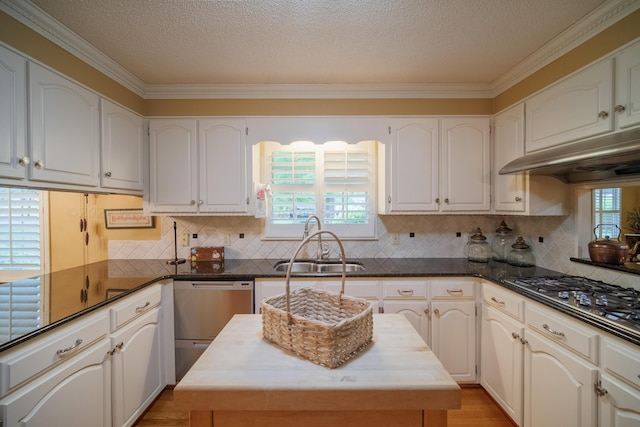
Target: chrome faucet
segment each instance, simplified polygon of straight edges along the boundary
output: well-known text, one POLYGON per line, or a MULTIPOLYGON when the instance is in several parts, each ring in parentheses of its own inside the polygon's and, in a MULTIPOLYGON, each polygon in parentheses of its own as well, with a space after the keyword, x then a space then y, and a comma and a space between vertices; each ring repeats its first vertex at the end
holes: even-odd
MULTIPOLYGON (((319 218, 315 215, 311 215, 306 218, 305 225, 302 240, 305 240, 309 235, 309 226, 311 219, 315 219, 318 231, 321 231, 321 223, 319 218)), ((325 258, 329 255, 329 249, 323 247, 322 241, 321 234, 318 234, 318 238, 317 257, 318 260, 325 258)))

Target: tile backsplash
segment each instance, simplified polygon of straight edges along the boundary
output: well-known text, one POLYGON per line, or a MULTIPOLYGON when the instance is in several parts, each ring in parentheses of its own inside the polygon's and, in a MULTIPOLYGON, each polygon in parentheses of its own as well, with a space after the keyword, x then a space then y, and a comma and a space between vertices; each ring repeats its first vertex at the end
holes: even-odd
MULTIPOLYGON (((476 227, 480 227, 490 243, 502 218, 516 234, 521 234, 532 248, 538 266, 574 275, 584 276, 624 286, 632 286, 640 290, 639 276, 572 262, 568 258, 576 256, 575 241, 575 225, 573 217, 547 217, 455 215, 411 216, 390 215, 377 217, 378 240, 343 241, 346 258, 465 258, 465 248, 469 235, 476 227), (397 234, 399 242, 392 245, 392 234, 397 234)), ((162 230, 162 240, 129 240, 109 241, 109 259, 172 259, 174 255, 173 221, 177 222, 178 244, 178 257, 188 258, 190 246, 225 246, 225 259, 285 259, 291 257, 301 240, 262 240, 264 220, 251 217, 179 217, 158 217, 162 230), (180 247, 180 236, 184 233, 199 235, 197 239, 190 239, 188 247, 180 247)), ((339 257, 337 245, 330 243, 331 251, 330 257, 339 257)))

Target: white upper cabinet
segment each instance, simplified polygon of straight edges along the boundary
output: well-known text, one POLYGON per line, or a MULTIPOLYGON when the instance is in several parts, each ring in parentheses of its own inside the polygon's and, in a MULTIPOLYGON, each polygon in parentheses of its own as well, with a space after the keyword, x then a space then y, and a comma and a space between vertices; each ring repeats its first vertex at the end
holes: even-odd
POLYGON ((523 173, 503 175, 499 174, 500 169, 509 162, 524 155, 524 104, 519 104, 497 115, 494 120, 494 129, 492 135, 492 210, 497 213, 555 216, 554 215, 569 215, 569 186, 551 177, 523 173))
POLYGON ((615 57, 616 68, 615 93, 615 104, 614 111, 618 127, 624 128, 640 124, 640 42, 639 42, 623 50, 620 54, 615 57))
POLYGON ((462 212, 490 211, 490 159, 489 118, 441 118, 430 118, 392 119, 390 130, 391 138, 384 150, 380 150, 379 178, 381 189, 379 193, 379 213, 413 214, 447 212, 451 211, 462 212))
POLYGON ((389 153, 387 164, 380 167, 386 167, 386 171, 390 192, 381 197, 380 204, 382 213, 438 211, 437 199, 439 192, 439 120, 434 118, 416 118, 414 119, 393 119, 390 129, 391 139, 388 149, 389 153))
POLYGON ((247 214, 250 209, 249 193, 250 189, 245 119, 151 119, 150 124, 150 211, 154 213, 202 213, 247 214))
POLYGON ((199 191, 201 202, 199 208, 201 212, 247 213, 249 209, 249 193, 250 183, 248 171, 248 159, 246 139, 246 123, 244 119, 204 119, 199 121, 199 191))
POLYGON ((498 173, 502 167, 511 161, 524 155, 524 104, 519 104, 497 115, 494 120, 492 147, 492 166, 493 200, 494 210, 502 212, 525 212, 525 196, 527 175, 523 173, 504 175, 498 173))
POLYGON ((20 179, 25 179, 27 173, 26 164, 29 160, 26 150, 26 129, 27 123, 26 96, 27 92, 26 75, 26 59, 0 46, 0 95, 0 144, 0 177, 20 179))
POLYGON ((198 187, 197 148, 197 121, 192 119, 151 119, 150 124, 150 172, 149 199, 151 212, 197 212, 198 187))
POLYGON ((140 116, 129 111, 105 99, 101 99, 102 158, 101 187, 142 192, 144 188, 144 119, 140 116))
POLYGON ((441 184, 440 205, 442 211, 490 211, 490 120, 486 118, 447 118, 441 120, 441 184))
POLYGON ((613 59, 606 59, 591 66, 548 88, 526 101, 526 152, 529 153, 557 145, 605 133, 613 130, 613 124, 611 107, 612 97, 613 59))
POLYGON ((31 180, 94 187, 99 187, 100 134, 99 123, 99 97, 94 93, 34 63, 29 63, 30 116, 31 140, 31 159, 29 170, 31 180))

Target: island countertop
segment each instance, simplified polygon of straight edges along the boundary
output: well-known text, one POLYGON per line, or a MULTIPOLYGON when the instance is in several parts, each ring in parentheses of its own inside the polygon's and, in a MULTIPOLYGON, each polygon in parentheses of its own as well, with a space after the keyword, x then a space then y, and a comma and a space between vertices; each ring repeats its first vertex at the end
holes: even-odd
MULTIPOLYGON (((367 426, 380 425, 380 420, 394 420, 394 425, 422 426, 423 418, 439 426, 446 425, 446 410, 460 408, 461 396, 459 387, 404 316, 397 314, 374 314, 373 342, 361 353, 337 369, 328 369, 288 353, 262 338, 262 323, 260 315, 236 315, 229 323, 174 389, 174 403, 176 407, 190 410, 192 426, 209 425, 214 421, 216 426, 236 426, 250 418, 253 425, 291 425, 312 425, 351 416, 366 421, 367 426), (266 424, 259 424, 262 417, 266 424)), ((351 420, 349 425, 361 425, 359 421, 351 420)))

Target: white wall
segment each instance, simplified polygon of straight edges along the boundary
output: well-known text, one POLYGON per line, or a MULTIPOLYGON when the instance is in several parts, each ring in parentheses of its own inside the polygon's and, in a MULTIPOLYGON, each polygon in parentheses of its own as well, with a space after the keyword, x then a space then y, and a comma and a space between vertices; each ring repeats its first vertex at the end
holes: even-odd
MULTIPOLYGON (((576 256, 576 228, 573 217, 543 217, 457 215, 427 216, 378 216, 378 229, 379 239, 374 241, 343 241, 347 258, 465 258, 465 247, 470 232, 477 227, 481 228, 490 241, 501 220, 505 220, 515 233, 522 234, 527 242, 531 246, 539 266, 569 274, 584 276, 624 286, 632 286, 640 290, 640 279, 638 275, 622 274, 614 271, 572 262, 568 258, 576 256), (399 233, 400 245, 391 245, 389 233, 399 233), (408 237, 411 232, 416 233, 414 238, 408 237), (456 232, 461 232, 463 237, 456 237, 456 232), (543 243, 539 243, 538 237, 543 237, 543 243)), ((230 245, 225 246, 225 258, 230 259, 285 259, 292 255, 300 241, 262 241, 261 234, 264 220, 247 217, 158 217, 162 225, 162 239, 158 241, 109 241, 109 259, 173 259, 173 221, 177 222, 178 235, 185 231, 198 234, 198 241, 190 241, 190 246, 222 246, 225 236, 230 236, 230 245), (239 238, 240 233, 244 233, 244 239, 239 238)), ((178 246, 178 256, 188 258, 189 247, 178 246)), ((338 253, 334 250, 330 256, 337 257, 338 253)))

